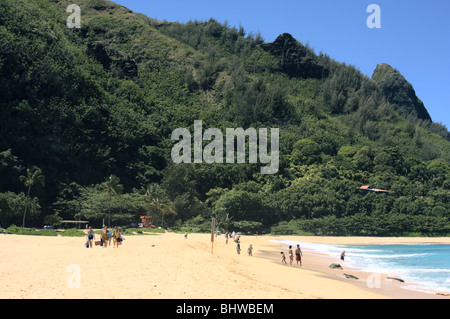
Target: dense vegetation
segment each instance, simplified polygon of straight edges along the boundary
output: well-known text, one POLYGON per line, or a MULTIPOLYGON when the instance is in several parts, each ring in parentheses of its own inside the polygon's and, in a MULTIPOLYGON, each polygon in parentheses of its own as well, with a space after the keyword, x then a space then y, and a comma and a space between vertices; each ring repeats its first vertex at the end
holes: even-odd
POLYGON ((0 222, 1 226, 57 224, 61 219, 83 219, 98 227, 103 222, 113 225, 137 224, 140 215, 153 215, 153 224, 164 227, 209 230, 211 216, 215 215, 221 229, 297 234, 302 233, 333 235, 450 235, 450 135, 444 125, 432 122, 422 102, 416 97, 411 85, 391 66, 382 63, 370 79, 352 66, 339 63, 323 53, 318 54, 286 34, 267 44, 259 34, 247 34, 243 27, 236 28, 214 20, 189 22, 185 24, 156 21, 108 1, 96 0, 78 1, 82 9, 81 29, 66 27, 68 1, 46 0, 2 0, 0 4, 0 174, 0 222), (277 175, 261 175, 258 164, 174 164, 171 159, 171 133, 175 128, 184 127, 192 131, 194 120, 203 120, 203 128, 280 128, 280 166, 277 175), (360 192, 361 185, 390 190, 390 195, 360 192))

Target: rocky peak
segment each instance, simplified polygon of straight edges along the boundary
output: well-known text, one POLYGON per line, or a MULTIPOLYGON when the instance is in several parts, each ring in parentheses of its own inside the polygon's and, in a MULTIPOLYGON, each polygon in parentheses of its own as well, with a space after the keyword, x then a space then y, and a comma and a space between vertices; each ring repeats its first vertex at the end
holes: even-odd
POLYGON ((400 72, 388 64, 383 63, 378 64, 371 78, 378 83, 389 102, 395 106, 397 112, 404 117, 407 118, 413 117, 421 120, 432 121, 430 116, 422 101, 417 97, 413 87, 404 77, 400 72))
POLYGON ((307 48, 294 38, 288 33, 282 33, 273 43, 266 43, 261 46, 264 50, 270 53, 278 59, 280 70, 292 77, 309 78, 316 78, 320 79, 328 76, 329 71, 322 66, 318 64, 315 55, 307 48))

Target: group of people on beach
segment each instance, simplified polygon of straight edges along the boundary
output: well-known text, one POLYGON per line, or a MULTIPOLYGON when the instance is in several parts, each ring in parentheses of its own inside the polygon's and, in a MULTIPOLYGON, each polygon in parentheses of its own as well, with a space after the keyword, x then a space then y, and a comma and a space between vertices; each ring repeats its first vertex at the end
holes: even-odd
MULTIPOLYGON (((295 255, 296 264, 300 267, 302 266, 302 258, 303 254, 299 244, 297 244, 297 247, 294 252, 292 249, 292 245, 289 246, 289 250, 288 250, 290 266, 292 266, 294 259, 294 253, 295 255)), ((228 244, 228 239, 232 237, 234 238, 234 243, 235 241, 236 245, 237 254, 240 255, 241 248, 240 245, 240 235, 234 234, 234 232, 230 235, 227 231, 225 234, 226 244, 228 244)), ((286 257, 285 253, 282 250, 281 254, 282 262, 283 264, 287 264, 286 257)), ((252 256, 253 251, 253 247, 251 243, 247 250, 249 256, 252 256)))
MULTIPOLYGON (((230 235, 229 231, 225 232, 225 236, 226 244, 228 244, 228 242, 229 238, 233 238, 235 243, 236 243, 236 251, 238 255, 240 255, 241 249, 240 235, 239 235, 234 232, 233 231, 230 235)), ((250 244, 247 250, 248 255, 251 256, 253 255, 253 248, 252 244, 250 244)))
MULTIPOLYGON (((109 245, 111 245, 111 240, 113 240, 113 248, 117 247, 117 249, 123 240, 123 239, 118 228, 114 227, 113 233, 104 225, 101 232, 100 237, 100 241, 99 243, 101 247, 105 248, 109 245)), ((95 241, 95 235, 94 230, 90 226, 86 237, 87 238, 86 247, 89 248, 93 248, 93 244, 95 241)))
MULTIPOLYGON (((295 255, 296 263, 300 268, 302 265, 302 257, 303 255, 299 244, 297 244, 297 248, 295 250, 295 255)), ((290 266, 292 266, 294 259, 294 253, 292 249, 292 245, 290 245, 289 248, 288 252, 289 256, 289 260, 290 266)), ((287 264, 285 252, 281 251, 281 260, 283 264, 287 264)))

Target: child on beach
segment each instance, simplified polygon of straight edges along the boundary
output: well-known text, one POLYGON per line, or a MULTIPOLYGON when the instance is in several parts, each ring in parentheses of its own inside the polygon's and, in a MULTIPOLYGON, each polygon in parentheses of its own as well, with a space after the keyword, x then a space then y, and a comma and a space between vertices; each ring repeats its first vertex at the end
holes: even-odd
POLYGON ((252 252, 253 248, 251 243, 248 249, 248 252, 249 256, 252 256, 252 252))
POLYGON ((236 242, 237 244, 236 248, 238 256, 239 254, 240 256, 240 249, 241 251, 240 247, 240 243, 239 238, 236 242))
POLYGON ((287 264, 286 261, 286 257, 284 253, 285 252, 281 252, 281 256, 282 262, 283 264, 287 264))

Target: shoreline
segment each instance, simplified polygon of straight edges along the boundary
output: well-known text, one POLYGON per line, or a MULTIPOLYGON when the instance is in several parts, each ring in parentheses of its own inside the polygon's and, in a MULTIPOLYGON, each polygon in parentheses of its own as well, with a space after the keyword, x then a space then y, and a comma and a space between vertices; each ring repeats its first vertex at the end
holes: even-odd
MULTIPOLYGON (((270 240, 288 239, 292 241, 343 244, 367 242, 366 238, 311 237, 289 236, 241 236, 241 253, 237 255, 236 244, 230 239, 226 245, 224 236, 217 236, 212 246, 210 234, 189 234, 186 240, 184 234, 166 233, 160 235, 148 236, 143 235, 127 236, 120 248, 104 248, 96 247, 87 249, 84 245, 86 239, 82 237, 56 237, 13 235, 0 235, 0 249, 2 256, 0 263, 0 298, 5 299, 220 299, 387 299, 450 299, 450 297, 416 292, 401 288, 398 282, 389 282, 380 277, 381 288, 367 288, 365 274, 352 269, 332 270, 328 266, 339 259, 308 250, 303 251, 303 267, 289 266, 289 257, 287 256, 288 265, 281 265, 280 251, 284 249, 283 245, 270 240), (343 276, 343 272, 356 276, 361 280, 350 279, 343 276), (248 256, 247 248, 252 243, 254 256, 248 256)), ((446 238, 442 243, 450 243, 450 238, 446 238)))
MULTIPOLYGON (((429 290, 421 290, 407 287, 416 286, 417 284, 413 282, 400 282, 387 273, 371 273, 357 268, 344 266, 346 265, 340 261, 340 256, 333 257, 316 249, 306 248, 302 248, 303 256, 302 260, 304 265, 301 268, 318 272, 327 277, 333 279, 351 283, 366 290, 378 293, 385 297, 397 299, 450 299, 450 293, 429 290), (333 263, 340 264, 343 269, 332 269, 328 267, 333 263), (305 256, 311 256, 310 263, 305 263, 305 256), (351 276, 347 279, 346 274, 351 276), (351 278, 352 275, 358 279, 351 278)), ((301 243, 308 243, 332 245, 358 245, 381 244, 450 244, 450 238, 444 237, 427 238, 423 237, 332 237, 320 236, 316 237, 302 236, 271 236, 270 240, 275 244, 278 244, 281 250, 285 251, 287 257, 288 245, 277 241, 283 240, 297 242, 302 246, 301 243)), ((266 253, 263 258, 267 258, 272 260, 276 260, 275 256, 266 253)), ((295 256, 294 258, 293 267, 299 267, 295 265, 295 256)))

